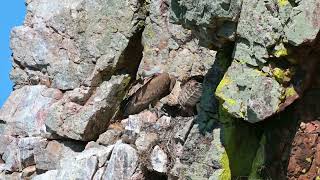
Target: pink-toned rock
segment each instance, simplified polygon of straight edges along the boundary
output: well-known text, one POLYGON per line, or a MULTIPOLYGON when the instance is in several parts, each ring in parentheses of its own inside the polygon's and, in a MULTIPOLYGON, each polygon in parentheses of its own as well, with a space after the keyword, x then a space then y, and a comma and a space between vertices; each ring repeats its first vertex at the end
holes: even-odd
POLYGON ((12 172, 19 172, 23 169, 29 166, 35 165, 34 154, 36 146, 37 147, 42 143, 46 141, 46 140, 40 137, 15 138, 10 136, 2 135, 0 135, 0 154, 5 163, 5 164, 1 165, 0 168, 0 173, 1 171, 12 172))
POLYGON ((47 171, 48 170, 53 170, 57 168, 60 160, 66 157, 74 156, 76 153, 82 151, 84 148, 84 146, 71 141, 58 141, 54 140, 52 141, 44 141, 38 145, 35 149, 34 154, 34 158, 36 165, 37 170, 47 171))
POLYGON ((46 129, 44 121, 47 115, 49 109, 52 104, 62 97, 61 91, 54 89, 41 85, 35 86, 26 86, 13 92, 8 99, 4 105, 0 110, 0 121, 4 121, 4 124, 0 124, 0 130, 1 134, 7 135, 22 136, 30 136, 39 135, 42 133, 46 132, 46 129))
POLYGON ((158 118, 156 114, 147 110, 135 115, 129 115, 129 117, 128 118, 121 121, 122 124, 126 130, 132 131, 136 133, 140 133, 140 131, 142 127, 145 124, 150 123, 154 123, 156 122, 158 118))

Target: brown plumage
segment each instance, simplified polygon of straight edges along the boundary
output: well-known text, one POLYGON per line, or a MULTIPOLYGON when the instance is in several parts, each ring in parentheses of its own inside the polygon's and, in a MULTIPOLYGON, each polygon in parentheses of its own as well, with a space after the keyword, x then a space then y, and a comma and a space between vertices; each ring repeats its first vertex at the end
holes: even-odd
POLYGON ((137 114, 147 108, 148 108, 149 104, 153 103, 153 102, 157 101, 170 93, 170 88, 172 85, 172 79, 171 79, 169 74, 167 73, 163 73, 154 77, 147 82, 134 93, 129 99, 124 111, 125 115, 137 114))
POLYGON ((179 96, 178 101, 179 105, 183 108, 189 108, 196 107, 194 106, 198 103, 202 93, 202 84, 195 80, 189 80, 182 88, 181 92, 179 96))

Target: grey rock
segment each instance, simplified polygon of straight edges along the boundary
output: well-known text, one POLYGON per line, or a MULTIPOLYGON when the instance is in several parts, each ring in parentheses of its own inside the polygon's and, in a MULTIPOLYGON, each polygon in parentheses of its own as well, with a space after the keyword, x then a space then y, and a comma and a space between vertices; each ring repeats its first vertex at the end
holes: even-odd
POLYGON ((180 79, 198 75, 205 75, 207 71, 213 63, 215 52, 199 46, 196 38, 192 36, 191 31, 184 29, 181 25, 173 24, 170 20, 171 8, 173 3, 161 0, 150 1, 149 8, 150 15, 146 20, 146 26, 142 35, 142 42, 144 47, 143 56, 138 72, 138 76, 152 76, 153 74, 166 72, 180 79))
POLYGON ((167 155, 159 146, 155 146, 152 152, 151 153, 150 157, 153 170, 154 170, 161 173, 166 173, 167 171, 167 167, 168 159, 167 155))
POLYGON ((83 146, 79 145, 74 142, 62 141, 58 141, 54 140, 52 141, 44 141, 37 146, 34 150, 34 158, 37 170, 44 171, 57 169, 59 165, 59 161, 64 158, 69 157, 76 155, 76 152, 79 152, 83 150, 83 146))
POLYGON ((235 36, 237 22, 241 9, 241 2, 234 0, 229 1, 219 0, 208 0, 204 1, 194 0, 184 0, 180 1, 176 0, 172 0, 171 3, 172 6, 171 9, 173 13, 171 13, 172 18, 174 21, 183 25, 187 28, 192 30, 195 35, 200 39, 200 43, 205 46, 212 48, 212 47, 219 48, 223 47, 226 43, 234 40, 235 36))
POLYGON ((84 151, 73 157, 67 157, 61 160, 56 178, 57 180, 68 179, 78 179, 76 178, 85 179, 92 179, 98 168, 100 168, 106 165, 107 160, 109 157, 113 149, 113 146, 110 146, 106 147, 102 147, 97 149, 93 148, 84 151))
POLYGON ((52 104, 61 98, 62 94, 59 90, 48 88, 42 85, 35 86, 26 86, 13 92, 8 99, 4 105, 0 110, 0 118, 4 123, 2 131, 2 134, 8 135, 29 136, 39 135, 46 132, 45 121, 47 115, 52 104))
POLYGON ((308 0, 306 1, 299 1, 299 2, 296 7, 292 8, 289 3, 284 4, 279 8, 284 9, 290 9, 290 20, 286 25, 284 29, 285 34, 289 43, 295 46, 298 46, 304 43, 311 43, 315 41, 317 36, 318 35, 320 26, 319 21, 319 16, 320 12, 319 8, 317 8, 319 4, 319 2, 315 0, 308 0))
POLYGON ((127 130, 133 132, 137 134, 139 134, 141 130, 141 128, 147 124, 154 123, 157 121, 157 116, 156 114, 151 112, 147 110, 135 115, 129 115, 129 117, 128 118, 121 121, 122 124, 126 131, 127 130))
POLYGON ((216 90, 216 96, 223 100, 223 106, 226 111, 234 116, 238 118, 242 118, 247 121, 253 123, 261 121, 269 117, 277 112, 281 100, 280 100, 284 90, 280 84, 276 80, 257 70, 249 67, 243 64, 237 62, 233 62, 222 80, 216 90), (241 72, 240 74, 237 72, 241 72))
POLYGON ((27 2, 27 13, 24 25, 13 29, 11 35, 11 47, 13 51, 14 67, 11 76, 17 88, 29 83, 30 79, 34 83, 38 83, 46 81, 52 87, 63 90, 71 90, 80 87, 81 85, 96 86, 101 83, 104 79, 110 77, 115 70, 123 68, 123 61, 128 60, 122 56, 133 36, 140 31, 145 15, 140 1, 133 1, 129 3, 125 1, 104 0, 100 1, 93 0, 87 1, 83 0, 77 1, 70 1, 60 0, 52 2, 47 0, 43 1, 37 0, 27 2))
POLYGON ((97 141, 97 143, 104 145, 111 145, 115 143, 116 143, 116 142, 120 137, 122 133, 120 130, 113 129, 109 129, 111 130, 108 130, 104 133, 100 135, 97 141))
POLYGON ((42 143, 46 141, 46 140, 40 137, 38 137, 16 138, 4 135, 1 135, 1 143, 0 154, 5 163, 0 166, 0 171, 11 172, 18 172, 22 171, 26 167, 35 165, 34 154, 35 156, 35 148, 39 146, 42 143))
POLYGON ((59 170, 52 170, 48 171, 42 174, 36 176, 31 179, 33 180, 56 180, 57 175, 58 171, 59 170))
POLYGON ((84 105, 81 105, 70 101, 69 97, 65 95, 62 100, 52 105, 49 113, 46 119, 46 125, 52 132, 61 136, 66 137, 77 140, 82 140, 89 141, 97 138, 102 133, 106 131, 108 122, 112 119, 115 113, 118 109, 123 98, 125 90, 129 82, 129 77, 126 75, 121 75, 119 76, 114 76, 108 81, 103 82, 96 90, 94 94, 88 99, 84 105))
POLYGON ((107 168, 103 177, 103 179, 114 180, 123 180, 130 179, 130 178, 134 173, 138 165, 138 156, 136 150, 129 145, 120 143, 117 143, 115 146, 111 156, 111 158, 108 164, 107 168))
POLYGON ((158 135, 155 133, 151 133, 141 132, 135 142, 135 145, 139 153, 144 152, 150 150, 155 143, 158 139, 158 135))
POLYGON ((237 30, 238 37, 236 43, 234 53, 234 58, 240 62, 249 64, 253 66, 257 66, 265 62, 269 58, 268 49, 275 45, 280 40, 282 33, 283 29, 280 18, 275 14, 269 10, 267 4, 270 6, 276 6, 276 2, 272 1, 254 1, 244 0, 242 6, 246 8, 242 8, 238 25, 237 30))

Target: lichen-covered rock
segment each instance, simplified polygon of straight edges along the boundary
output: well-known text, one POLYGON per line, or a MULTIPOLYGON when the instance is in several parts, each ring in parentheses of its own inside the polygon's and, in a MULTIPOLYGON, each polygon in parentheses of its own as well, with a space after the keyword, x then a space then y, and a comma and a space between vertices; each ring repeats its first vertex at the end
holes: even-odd
MULTIPOLYGON (((319 32, 320 26, 319 19, 320 21, 320 13, 319 2, 316 0, 307 0, 303 1, 298 1, 298 2, 295 7, 293 7, 291 12, 290 15, 290 20, 285 26, 284 31, 287 38, 288 43, 289 43, 295 46, 298 46, 304 43, 313 43, 316 39, 317 36, 319 32)), ((291 5, 292 4, 287 1, 282 1, 285 3, 280 4, 279 7, 281 9, 288 9, 291 5)))
POLYGON ((62 93, 58 90, 46 87, 42 85, 38 85, 36 86, 26 86, 13 92, 7 101, 4 105, 0 110, 0 131, 2 135, 25 136, 30 136, 39 135, 46 132, 45 121, 47 115, 52 104, 58 101, 62 97, 62 93))
POLYGON ((283 89, 279 83, 275 79, 268 77, 262 72, 258 70, 253 69, 243 64, 237 62, 233 62, 224 76, 216 90, 216 96, 220 98, 223 102, 223 106, 227 111, 229 113, 238 118, 243 118, 243 119, 252 123, 258 122, 263 120, 277 112, 279 104, 280 104, 283 91, 283 89))
POLYGON ((82 140, 86 141, 95 139, 96 138, 107 129, 107 126, 109 122, 113 117, 115 113, 119 108, 121 102, 124 96, 125 90, 129 82, 129 77, 126 75, 122 75, 120 76, 114 76, 108 81, 103 82, 96 90, 92 96, 87 100, 85 104, 81 105, 74 102, 70 101, 67 94, 59 101, 52 105, 45 121, 46 125, 50 130, 51 132, 63 137, 66 137, 77 140, 82 140))

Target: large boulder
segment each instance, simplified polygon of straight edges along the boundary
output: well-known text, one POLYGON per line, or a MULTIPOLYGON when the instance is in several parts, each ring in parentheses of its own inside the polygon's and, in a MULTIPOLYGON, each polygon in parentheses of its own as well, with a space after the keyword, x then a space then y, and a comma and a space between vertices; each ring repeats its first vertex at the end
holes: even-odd
POLYGON ((152 0, 149 5, 149 15, 146 20, 146 25, 142 35, 142 43, 144 48, 143 53, 143 57, 138 72, 138 76, 144 77, 163 72, 167 72, 181 80, 193 76, 204 76, 210 68, 214 61, 215 51, 204 48, 198 45, 198 40, 193 36, 189 30, 185 29, 180 25, 174 24, 170 21, 170 9, 173 7, 168 2, 161 0, 152 0))
POLYGON ((62 96, 62 92, 56 89, 48 88, 43 85, 39 85, 35 86, 26 86, 13 92, 10 96, 7 101, 4 105, 0 110, 0 131, 2 135, 25 136, 30 136, 39 135, 46 132, 45 120, 49 110, 52 104, 58 101, 62 96))
POLYGON ((106 131, 108 126, 109 122, 117 111, 124 96, 124 93, 130 79, 127 75, 122 75, 120 76, 114 76, 108 81, 103 82, 96 90, 90 98, 82 105, 77 103, 73 101, 70 94, 66 93, 62 100, 53 104, 47 117, 45 120, 46 125, 52 134, 53 133, 59 135, 59 136, 77 140, 89 141, 95 139, 97 139, 99 135, 106 131))
POLYGON ((171 15, 174 21, 181 24, 185 27, 192 30, 195 35, 200 39, 200 44, 206 47, 213 48, 220 48, 230 41, 234 41, 237 24, 241 10, 241 1, 233 0, 229 1, 219 0, 207 0, 203 1, 195 0, 171 0, 171 9, 173 13, 171 15))
MULTIPOLYGON (((125 51, 128 51, 129 42, 140 30, 143 25, 143 15, 140 1, 133 1, 129 3, 125 1, 102 0, 78 1, 73 0, 71 1, 60 0, 56 1, 42 0, 37 0, 28 2, 27 13, 24 25, 13 29, 11 35, 11 47, 13 51, 14 67, 11 76, 16 88, 29 83, 35 84, 42 83, 50 85, 51 87, 63 90, 71 90, 84 85, 95 86, 110 75, 115 71, 121 69, 126 58, 125 51)), ((130 61, 134 64, 136 58, 130 61)), ((132 73, 132 68, 128 72, 126 73, 132 73)))

